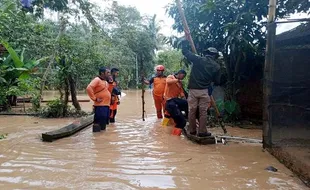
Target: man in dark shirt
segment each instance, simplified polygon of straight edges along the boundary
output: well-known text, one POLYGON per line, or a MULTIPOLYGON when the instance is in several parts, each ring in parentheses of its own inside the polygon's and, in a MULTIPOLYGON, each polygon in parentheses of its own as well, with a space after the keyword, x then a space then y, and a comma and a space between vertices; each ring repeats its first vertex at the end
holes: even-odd
POLYGON ((220 66, 214 61, 218 56, 218 51, 214 48, 208 48, 206 52, 204 57, 199 56, 192 53, 187 49, 183 45, 182 50, 183 54, 192 65, 188 87, 189 91, 188 103, 189 105, 189 131, 191 135, 197 135, 196 126, 196 116, 198 106, 199 108, 199 120, 198 137, 204 137, 211 136, 211 133, 208 132, 206 127, 207 123, 207 114, 208 108, 211 102, 210 96, 209 95, 208 90, 211 86, 212 81, 217 86, 220 82, 220 66))

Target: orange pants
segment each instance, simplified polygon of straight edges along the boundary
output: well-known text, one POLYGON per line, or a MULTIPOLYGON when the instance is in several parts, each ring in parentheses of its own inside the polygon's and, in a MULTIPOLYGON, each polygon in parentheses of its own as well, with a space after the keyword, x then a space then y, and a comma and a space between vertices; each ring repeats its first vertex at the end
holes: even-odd
POLYGON ((153 95, 154 102, 157 114, 157 118, 159 119, 163 118, 162 113, 162 112, 164 109, 164 101, 163 96, 159 96, 153 95))
POLYGON ((114 98, 112 95, 113 101, 111 101, 110 110, 110 123, 114 123, 115 121, 115 117, 117 112, 118 102, 119 101, 117 97, 114 96, 114 98))

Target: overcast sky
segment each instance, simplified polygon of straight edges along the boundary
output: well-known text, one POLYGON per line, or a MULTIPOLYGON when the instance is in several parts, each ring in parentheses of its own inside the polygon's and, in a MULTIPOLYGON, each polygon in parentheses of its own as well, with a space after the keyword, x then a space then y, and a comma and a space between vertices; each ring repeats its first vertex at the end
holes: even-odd
MULTIPOLYGON (((151 16, 155 14, 157 15, 157 19, 158 21, 162 20, 163 21, 161 25, 162 28, 161 31, 164 35, 170 36, 173 32, 174 33, 171 27, 173 23, 174 22, 172 18, 169 18, 167 14, 165 14, 166 9, 164 8, 170 3, 174 1, 172 0, 116 0, 120 5, 124 5, 136 7, 139 12, 143 15, 151 15, 151 16)), ((100 0, 90 0, 93 2, 102 7, 104 7, 105 2, 104 2, 100 0)))
POLYGON ((167 13, 166 15, 165 13, 166 9, 164 8, 170 3, 174 1, 172 0, 118 0, 119 3, 125 5, 129 5, 137 7, 138 10, 143 14, 147 14, 152 15, 156 14, 158 20, 162 20, 163 22, 162 30, 161 32, 166 35, 170 35, 172 32, 173 31, 171 27, 173 23, 174 22, 172 18, 168 17, 167 13))

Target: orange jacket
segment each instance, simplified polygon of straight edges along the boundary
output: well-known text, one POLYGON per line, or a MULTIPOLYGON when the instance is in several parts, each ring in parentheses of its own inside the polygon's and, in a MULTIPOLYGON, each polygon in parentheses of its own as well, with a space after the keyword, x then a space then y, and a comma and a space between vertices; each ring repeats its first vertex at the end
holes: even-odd
POLYGON ((116 95, 112 94, 113 88, 116 87, 117 87, 117 82, 115 81, 111 83, 109 83, 109 85, 108 89, 111 94, 111 98, 110 109, 114 110, 117 109, 117 104, 119 101, 118 95, 116 95))
POLYGON ((111 83, 108 83, 109 86, 108 87, 109 92, 112 94, 113 88, 117 86, 117 83, 115 81, 111 83))
POLYGON ((184 93, 182 87, 182 85, 177 78, 173 75, 170 75, 167 77, 165 91, 164 96, 165 100, 170 100, 168 99, 175 98, 184 97, 184 93))
POLYGON ((150 80, 150 84, 152 84, 153 82, 154 86, 153 93, 155 96, 159 96, 163 97, 165 89, 166 83, 166 76, 160 76, 162 77, 157 76, 155 77, 154 77, 150 80))
POLYGON ((108 89, 108 85, 107 81, 103 80, 98 77, 96 77, 96 78, 92 80, 90 84, 88 85, 86 90, 88 95, 94 102, 94 106, 110 106, 111 98, 111 94, 108 89), (101 99, 103 101, 99 102, 97 101, 97 99, 101 99))

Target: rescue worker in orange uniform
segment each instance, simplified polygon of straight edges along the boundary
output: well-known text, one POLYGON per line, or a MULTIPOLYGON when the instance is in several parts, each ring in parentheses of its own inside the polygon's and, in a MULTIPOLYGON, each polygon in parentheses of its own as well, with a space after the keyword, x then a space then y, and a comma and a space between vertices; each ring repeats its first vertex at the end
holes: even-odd
POLYGON ((116 80, 119 74, 119 69, 115 68, 112 68, 111 71, 111 75, 109 83, 109 90, 111 94, 111 98, 110 113, 109 122, 111 123, 115 123, 115 117, 117 113, 117 108, 120 103, 119 96, 121 93, 118 87, 118 82, 116 80))
POLYGON ((111 100, 111 94, 108 89, 109 86, 107 81, 109 80, 110 74, 110 70, 104 67, 103 67, 99 69, 99 76, 92 80, 89 85, 88 85, 86 90, 88 95, 94 102, 94 113, 95 111, 94 117, 93 132, 100 132, 100 130, 105 130, 109 120, 109 108, 111 100))
POLYGON ((186 126, 186 118, 188 114, 188 104, 186 99, 181 81, 185 78, 186 74, 186 71, 182 70, 178 71, 175 75, 170 75, 167 77, 165 91, 164 96, 166 107, 165 106, 166 111, 174 121, 175 125, 176 124, 175 128, 182 129, 186 126), (184 111, 186 116, 183 115, 182 111, 184 111))
POLYGON ((162 65, 158 65, 157 67, 156 65, 156 76, 151 78, 150 80, 145 80, 144 82, 149 85, 152 84, 153 84, 153 97, 156 110, 158 120, 163 118, 164 101, 164 94, 166 83, 166 77, 163 73, 165 69, 166 68, 162 65))

